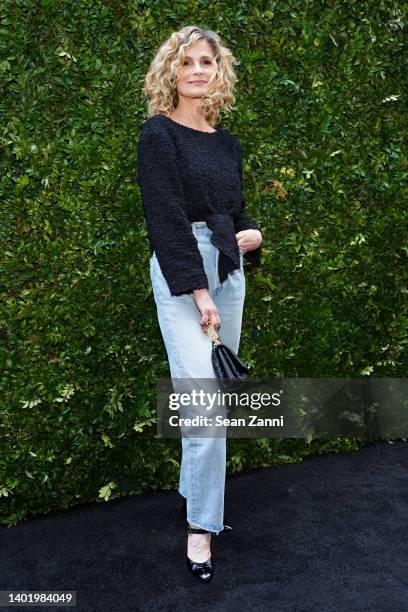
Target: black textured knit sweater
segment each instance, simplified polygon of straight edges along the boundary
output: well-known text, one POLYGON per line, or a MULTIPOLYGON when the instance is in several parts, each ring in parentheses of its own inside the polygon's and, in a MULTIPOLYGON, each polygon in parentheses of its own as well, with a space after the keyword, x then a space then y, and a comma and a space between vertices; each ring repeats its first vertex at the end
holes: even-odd
MULTIPOLYGON (((226 130, 220 128, 213 132, 205 132, 185 126, 164 115, 155 115, 145 120, 140 133, 137 150, 137 179, 140 185, 145 217, 149 233, 150 247, 155 253, 172 295, 181 295, 200 288, 209 288, 201 254, 191 227, 191 222, 204 220, 212 231, 211 242, 220 250, 218 272, 221 284, 229 273, 240 267, 239 247, 235 235, 239 231, 249 229, 259 229, 259 225, 245 214, 245 201, 242 191, 242 166, 243 148, 238 139, 226 130)), ((261 250, 261 246, 254 250, 246 252, 243 257, 258 264, 261 250)))

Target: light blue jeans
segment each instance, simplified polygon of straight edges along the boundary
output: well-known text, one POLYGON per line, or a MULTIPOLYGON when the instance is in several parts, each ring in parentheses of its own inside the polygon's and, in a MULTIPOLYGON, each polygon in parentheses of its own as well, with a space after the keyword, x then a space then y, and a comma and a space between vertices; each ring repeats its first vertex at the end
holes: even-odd
MULTIPOLYGON (((159 323, 167 354, 172 381, 179 378, 187 379, 191 378, 216 379, 211 359, 212 343, 200 324, 201 314, 196 305, 192 294, 173 296, 163 275, 155 251, 150 260, 150 274, 159 323)), ((182 437, 182 458, 178 492, 187 499, 187 519, 189 523, 217 534, 223 529, 225 482, 226 469, 226 436, 195 438, 182 437)), ((245 296, 245 280, 242 253, 240 268, 233 271, 221 285, 218 276, 219 249, 210 242, 212 231, 205 222, 195 222, 191 224, 202 258, 209 285, 209 292, 219 312, 221 323, 219 330, 220 340, 238 354, 245 296)))

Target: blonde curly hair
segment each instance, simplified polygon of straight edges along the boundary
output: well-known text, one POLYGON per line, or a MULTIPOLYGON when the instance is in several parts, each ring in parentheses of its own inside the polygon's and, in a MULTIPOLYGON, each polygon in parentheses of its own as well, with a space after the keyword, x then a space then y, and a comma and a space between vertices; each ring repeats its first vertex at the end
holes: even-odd
POLYGON ((160 47, 150 65, 144 81, 143 92, 148 101, 148 117, 158 114, 168 115, 177 107, 178 95, 176 83, 178 67, 182 66, 188 49, 198 41, 204 39, 211 45, 217 66, 217 70, 211 91, 200 99, 198 109, 213 128, 217 124, 221 109, 228 111, 232 109, 235 102, 234 87, 238 79, 233 66, 239 63, 229 49, 222 44, 221 37, 213 31, 190 25, 173 33, 160 47))

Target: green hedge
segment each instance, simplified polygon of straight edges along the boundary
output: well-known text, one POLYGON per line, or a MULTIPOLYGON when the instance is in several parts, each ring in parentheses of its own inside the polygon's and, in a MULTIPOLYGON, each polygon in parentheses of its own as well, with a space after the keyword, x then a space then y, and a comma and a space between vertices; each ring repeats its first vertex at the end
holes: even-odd
MULTIPOLYGON (((8 527, 29 516, 93 500, 178 486, 180 441, 155 438, 155 380, 170 376, 150 285, 148 243, 139 189, 135 181, 136 148, 140 127, 147 115, 140 87, 154 52, 172 31, 193 23, 218 31, 239 61, 236 112, 222 118, 221 126, 237 134, 245 149, 244 183, 249 212, 260 222, 264 238, 262 266, 247 273, 247 294, 240 355, 252 365, 255 377, 405 377, 407 365, 407 186, 408 166, 406 142, 406 3, 379 1, 206 2, 67 2, 56 0, 3 0, 1 5, 0 48, 1 175, 0 332, 1 349, 0 408, 0 520, 8 527)), ((363 440, 261 440, 229 440, 228 473, 251 467, 301 461, 306 455, 359 448, 363 440)))

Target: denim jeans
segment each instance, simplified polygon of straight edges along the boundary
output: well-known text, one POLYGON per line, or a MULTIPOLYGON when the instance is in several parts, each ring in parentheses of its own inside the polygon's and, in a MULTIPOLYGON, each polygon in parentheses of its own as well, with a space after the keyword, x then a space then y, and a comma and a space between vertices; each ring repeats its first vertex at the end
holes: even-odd
MULTIPOLYGON (((150 274, 159 323, 166 350, 173 384, 179 378, 187 379, 191 378, 216 379, 211 360, 212 343, 200 324, 201 314, 194 301, 193 294, 184 294, 180 296, 172 296, 154 251, 150 261, 150 274)), ((187 499, 187 521, 196 526, 218 534, 223 528, 225 482, 226 470, 226 436, 182 438, 182 457, 178 492, 187 499)), ((209 285, 209 292, 219 312, 221 323, 219 330, 220 340, 238 354, 245 296, 245 281, 242 252, 240 268, 233 271, 221 285, 218 276, 219 249, 210 242, 212 231, 205 222, 193 222, 192 228, 203 262, 209 285)))

